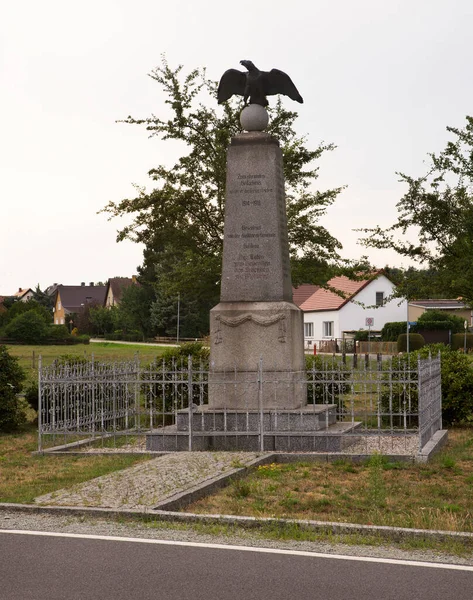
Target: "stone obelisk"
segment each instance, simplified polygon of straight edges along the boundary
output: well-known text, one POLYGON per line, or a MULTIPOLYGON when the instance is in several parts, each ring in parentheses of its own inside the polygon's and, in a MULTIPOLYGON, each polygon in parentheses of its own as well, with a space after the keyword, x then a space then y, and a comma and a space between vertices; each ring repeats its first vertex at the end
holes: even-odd
POLYGON ((306 406, 305 369, 303 342, 303 312, 292 303, 292 294, 282 156, 278 141, 262 131, 267 123, 267 113, 264 107, 253 104, 243 110, 241 120, 246 131, 232 138, 227 155, 227 172, 223 259, 220 303, 210 312, 211 346, 210 357, 211 369, 209 391, 209 410, 243 410, 293 410, 306 406), (258 383, 262 364, 264 386, 258 383))

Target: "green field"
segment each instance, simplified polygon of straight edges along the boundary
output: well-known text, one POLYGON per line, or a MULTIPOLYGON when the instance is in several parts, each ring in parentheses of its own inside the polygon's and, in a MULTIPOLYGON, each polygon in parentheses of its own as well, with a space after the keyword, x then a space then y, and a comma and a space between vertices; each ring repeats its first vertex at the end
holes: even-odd
POLYGON ((168 346, 157 346, 120 344, 111 342, 102 342, 86 345, 29 345, 7 345, 8 352, 19 359, 19 364, 25 371, 27 375, 27 383, 38 380, 38 365, 40 356, 44 365, 51 364, 55 359, 64 354, 73 355, 82 358, 93 358, 104 361, 116 361, 132 359, 138 354, 141 362, 147 363, 162 355, 168 346))

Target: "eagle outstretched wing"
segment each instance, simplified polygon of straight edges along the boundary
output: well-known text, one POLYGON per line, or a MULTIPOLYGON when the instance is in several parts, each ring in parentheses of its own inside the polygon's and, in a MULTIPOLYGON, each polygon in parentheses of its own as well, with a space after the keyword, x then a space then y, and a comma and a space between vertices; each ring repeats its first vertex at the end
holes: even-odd
POLYGON ((287 96, 293 100, 303 104, 303 99, 299 93, 295 85, 287 74, 277 69, 272 69, 271 71, 262 73, 264 80, 264 87, 265 95, 269 95, 282 94, 287 96))
POLYGON ((228 100, 234 94, 243 96, 245 91, 246 83, 246 73, 235 69, 230 69, 225 71, 220 80, 217 93, 218 105, 228 100))

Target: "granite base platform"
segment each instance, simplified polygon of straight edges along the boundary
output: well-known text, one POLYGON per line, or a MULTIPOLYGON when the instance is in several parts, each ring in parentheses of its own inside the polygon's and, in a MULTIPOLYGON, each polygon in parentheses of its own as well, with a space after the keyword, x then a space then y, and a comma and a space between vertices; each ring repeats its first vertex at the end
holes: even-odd
POLYGON ((257 411, 220 411, 203 407, 193 412, 189 422, 189 410, 178 411, 176 425, 159 428, 146 435, 146 449, 151 451, 226 450, 300 452, 340 452, 350 445, 358 441, 358 436, 353 435, 360 423, 336 423, 336 405, 314 405, 303 410, 274 412, 263 411, 263 428, 260 427, 261 414, 257 411), (263 432, 263 449, 260 443, 263 432))

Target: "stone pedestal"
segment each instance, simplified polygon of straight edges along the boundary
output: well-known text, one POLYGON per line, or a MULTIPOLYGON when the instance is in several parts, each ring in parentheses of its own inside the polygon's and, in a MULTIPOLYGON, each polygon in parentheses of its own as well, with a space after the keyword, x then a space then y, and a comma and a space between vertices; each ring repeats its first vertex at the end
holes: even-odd
POLYGON ((209 407, 213 409, 237 409, 259 410, 261 400, 263 409, 298 409, 306 404, 305 364, 303 350, 303 313, 291 302, 222 302, 211 310, 211 371, 209 377, 209 407), (262 397, 259 395, 260 386, 262 397))
POLYGON ((262 132, 242 133, 234 138, 228 151, 224 240, 221 293, 221 302, 211 310, 210 336, 211 342, 209 389, 209 408, 231 410, 298 409, 306 405, 305 366, 303 343, 303 314, 292 302, 292 293, 287 232, 282 155, 277 140, 262 132))

